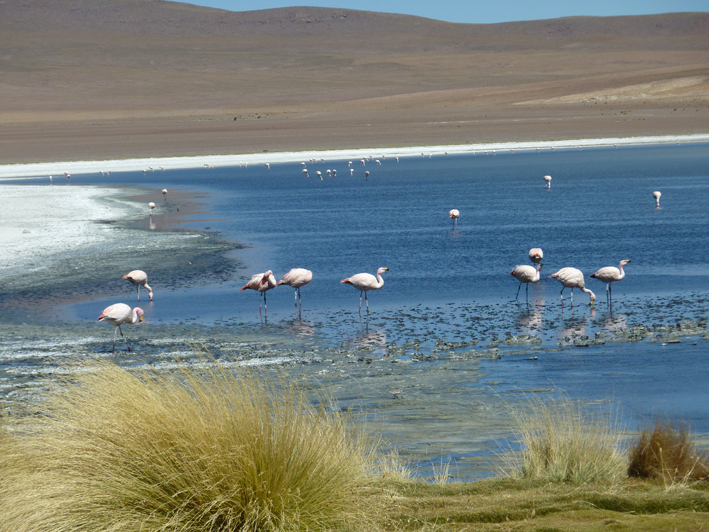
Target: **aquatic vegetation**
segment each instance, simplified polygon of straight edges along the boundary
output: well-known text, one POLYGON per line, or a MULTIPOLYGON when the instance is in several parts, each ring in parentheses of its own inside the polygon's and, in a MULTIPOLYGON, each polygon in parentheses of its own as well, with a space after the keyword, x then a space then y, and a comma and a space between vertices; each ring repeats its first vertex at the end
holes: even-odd
POLYGON ((626 477, 627 458, 622 448, 623 434, 616 416, 610 412, 584 406, 581 402, 568 399, 535 398, 530 400, 526 408, 516 408, 510 412, 516 424, 517 440, 521 448, 518 452, 510 450, 504 458, 512 475, 523 478, 580 484, 592 482, 617 482, 626 477))
POLYGON ((42 414, 21 419, 12 437, 1 440, 0 463, 0 531, 23 531, 178 530, 182 531, 223 530, 263 531, 300 530, 371 530, 380 507, 380 491, 373 490, 373 481, 379 474, 378 440, 325 400, 316 406, 299 387, 283 379, 275 379, 211 362, 171 372, 152 369, 123 369, 107 362, 76 367, 70 383, 49 395, 41 407, 42 414))
POLYGON ((628 473, 630 477, 647 478, 657 478, 672 484, 709 479, 709 455, 706 451, 698 452, 687 427, 683 424, 678 425, 667 420, 657 419, 652 430, 647 427, 643 428, 638 439, 629 450, 629 457, 628 473))

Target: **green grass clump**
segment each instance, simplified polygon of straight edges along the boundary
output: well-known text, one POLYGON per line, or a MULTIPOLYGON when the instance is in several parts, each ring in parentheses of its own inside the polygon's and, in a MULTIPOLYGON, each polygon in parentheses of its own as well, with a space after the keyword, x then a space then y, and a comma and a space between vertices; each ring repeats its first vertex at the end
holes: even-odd
POLYGON ((374 530, 380 498, 373 486, 377 443, 362 430, 356 431, 347 416, 326 403, 316 407, 300 388, 282 380, 210 363, 199 370, 183 368, 178 373, 155 370, 128 370, 106 363, 75 368, 75 381, 50 395, 42 405, 43 415, 23 419, 11 437, 1 440, 0 465, 0 531, 24 532, 243 531, 374 530))
POLYGON ((512 414, 517 426, 518 441, 522 451, 507 453, 506 460, 514 475, 523 478, 580 484, 592 482, 617 482, 625 478, 627 459, 621 448, 622 435, 614 416, 600 411, 586 408, 579 402, 566 399, 530 400, 527 408, 513 410, 512 414))
POLYGON ((633 444, 629 450, 630 459, 628 469, 628 476, 642 478, 656 478, 671 483, 682 483, 690 481, 705 480, 709 479, 709 455, 705 452, 698 452, 689 432, 686 426, 681 423, 678 427, 668 421, 657 419, 652 432, 646 427, 642 430, 638 441, 633 444))

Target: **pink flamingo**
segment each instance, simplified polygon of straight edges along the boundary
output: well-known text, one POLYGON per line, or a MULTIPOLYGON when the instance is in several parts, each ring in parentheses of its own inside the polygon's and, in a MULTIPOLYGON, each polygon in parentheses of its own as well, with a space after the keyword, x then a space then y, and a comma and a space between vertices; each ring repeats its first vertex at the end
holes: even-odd
POLYGON ((115 341, 117 331, 120 331, 122 336, 126 342, 128 351, 132 351, 123 333, 120 326, 125 323, 130 324, 135 324, 143 321, 143 317, 144 313, 142 309, 138 307, 131 309, 128 305, 121 303, 116 303, 103 310, 97 320, 107 322, 116 327, 114 331, 113 344, 112 352, 115 353, 115 341))
POLYGON ((143 286, 148 290, 149 294, 150 301, 154 300, 153 299, 153 292, 151 288, 147 283, 148 280, 147 275, 144 271, 140 270, 134 270, 122 277, 122 279, 130 281, 132 284, 137 286, 138 300, 140 302, 140 287, 143 286))
POLYGON ((543 178, 546 182, 548 186, 548 189, 552 188, 551 187, 551 183, 552 177, 548 175, 545 175, 543 178))
POLYGON ((290 286, 295 289, 295 304, 297 309, 299 299, 302 309, 302 300, 300 292, 300 288, 308 284, 312 279, 312 271, 301 268, 293 268, 275 285, 278 286, 282 284, 290 286))
POLYGON ((540 263, 543 259, 543 252, 541 248, 532 248, 529 252, 529 257, 530 261, 536 264, 540 263))
MULTIPOLYGON (((249 289, 258 291, 261 295, 261 301, 263 301, 265 312, 267 314, 267 305, 265 292, 277 286, 277 283, 270 269, 266 272, 254 275, 253 275, 249 282, 240 289, 242 291, 249 289)), ((260 301, 259 311, 261 314, 261 303, 260 301)))
POLYGON ((380 267, 377 272, 377 276, 367 273, 360 273, 342 280, 341 283, 350 284, 360 291, 360 302, 359 311, 361 315, 361 307, 362 295, 364 292, 367 308, 367 314, 369 312, 367 292, 371 290, 377 290, 382 288, 384 284, 384 279, 380 276, 385 272, 390 270, 385 267, 380 267))
POLYGON ((451 209, 449 213, 449 217, 454 220, 454 224, 456 228, 457 226, 457 221, 460 216, 460 214, 458 210, 456 209, 451 209))
POLYGON ((631 260, 621 260, 618 268, 612 267, 612 266, 601 268, 590 276, 606 283, 607 296, 612 300, 612 290, 611 283, 622 280, 625 276, 623 268, 631 260))
POLYGON ((661 192, 659 191, 655 191, 654 193, 653 191, 653 196, 656 201, 656 207, 659 208, 660 208, 660 204, 661 192))
POLYGON ((563 286, 561 294, 562 307, 563 305, 563 293, 566 287, 571 288, 571 303, 573 306, 573 292, 574 288, 578 288, 584 292, 590 294, 590 304, 592 307, 596 298, 595 294, 589 289, 585 288, 584 275, 580 270, 570 267, 566 267, 549 276, 560 282, 563 286))
POLYGON ((539 281, 540 277, 540 272, 543 264, 539 263, 536 268, 536 269, 531 266, 525 265, 518 265, 515 269, 510 272, 510 274, 520 281, 516 298, 517 300, 522 283, 526 284, 527 303, 528 301, 528 291, 529 283, 535 283, 539 281))

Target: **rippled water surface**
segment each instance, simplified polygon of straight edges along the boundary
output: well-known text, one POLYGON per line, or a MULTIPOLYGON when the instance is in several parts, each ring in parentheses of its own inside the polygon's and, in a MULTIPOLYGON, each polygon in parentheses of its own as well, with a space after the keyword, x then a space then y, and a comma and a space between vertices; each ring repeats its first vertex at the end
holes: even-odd
MULTIPOLYGON (((300 163, 128 173, 72 176, 72 187, 88 183, 149 188, 142 200, 156 202, 155 216, 141 221, 138 234, 176 228, 194 230, 211 239, 246 246, 223 252, 218 262, 191 260, 190 251, 171 248, 163 257, 155 249, 136 266, 147 270, 156 296, 153 303, 142 301, 147 323, 125 330, 136 349, 136 360, 124 352, 119 359, 163 363, 190 350, 196 342, 233 357, 296 363, 291 370, 316 384, 331 386, 342 403, 355 403, 391 422, 391 438, 419 461, 431 456, 455 456, 461 477, 483 474, 478 459, 508 432, 500 407, 518 396, 561 388, 572 397, 593 401, 611 399, 619 403, 631 428, 650 415, 660 414, 689 420, 694 431, 709 432, 709 342, 705 341, 709 300, 709 146, 697 144, 612 149, 573 149, 450 156, 442 154, 397 160, 372 153, 372 161, 305 161, 309 179, 300 163), (259 314, 259 294, 238 289, 254 274, 271 268, 278 279, 294 266, 313 270, 313 281, 302 289, 303 316, 296 315, 292 288, 282 286, 268 293, 268 316, 259 314), (594 309, 588 306, 588 295, 575 291, 575 306, 560 306, 560 284, 547 276, 565 266, 580 268, 598 299, 594 309), (359 292, 338 281, 359 272, 375 273, 379 266, 388 266, 383 289, 369 294, 370 316, 358 314, 359 292), (544 249, 543 278, 515 299, 518 283, 508 273, 518 264, 528 264, 527 252, 532 246, 544 249), (588 276, 600 267, 615 265, 628 258, 627 277, 614 285, 612 305, 607 302, 604 284, 588 276), (178 208, 191 202, 201 212, 176 218, 178 208), (456 225, 447 217, 453 207, 462 213, 456 225), (656 208, 652 192, 662 191, 661 208, 656 208), (550 190, 542 176, 552 175, 550 190)), ((28 316, 27 323, 14 325, 4 343, 0 368, 6 393, 15 393, 26 376, 77 352, 110 353, 112 328, 94 321, 108 303, 136 301, 130 285, 98 279, 87 297, 72 305, 55 306, 41 325, 28 316)))

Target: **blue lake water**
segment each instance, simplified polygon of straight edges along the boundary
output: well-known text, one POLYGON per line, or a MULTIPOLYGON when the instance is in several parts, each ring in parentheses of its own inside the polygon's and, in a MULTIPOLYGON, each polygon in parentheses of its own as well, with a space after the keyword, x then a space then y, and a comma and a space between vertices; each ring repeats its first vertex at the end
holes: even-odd
MULTIPOLYGON (((456 376, 442 379, 454 389, 452 401, 461 407, 482 389, 501 396, 527 390, 558 388, 578 399, 619 401, 634 424, 657 413, 689 421, 693 430, 709 433, 709 343, 690 326, 688 335, 676 328, 673 343, 664 332, 616 341, 616 332, 706 318, 709 313, 709 147, 705 143, 646 147, 594 148, 403 158, 398 161, 376 155, 363 166, 359 161, 306 162, 310 177, 305 177, 300 163, 129 173, 72 176, 72 186, 87 184, 134 186, 155 190, 156 216, 142 225, 158 229, 186 198, 203 205, 200 213, 180 218, 179 227, 247 246, 228 253, 224 260, 239 263, 229 281, 199 282, 174 288, 161 286, 161 278, 149 275, 156 301, 144 304, 147 326, 190 325, 231 328, 235 334, 277 333, 286 339, 308 337, 308 347, 351 349, 365 346, 376 360, 384 358, 398 345, 397 357, 409 362, 410 374, 400 375, 405 389, 420 369, 450 363, 456 376), (268 293, 268 317, 259 314, 259 294, 238 289, 254 274, 270 269, 278 279, 294 266, 313 270, 313 281, 302 289, 303 314, 296 320, 292 288, 282 286, 268 293), (575 306, 560 306, 560 284, 547 276, 568 265, 582 270, 598 299, 593 309, 588 306, 588 295, 575 291, 575 306), (388 266, 383 289, 369 293, 370 316, 359 319, 359 292, 338 281, 359 272, 375 273, 379 266, 388 266), (508 273, 518 264, 529 264, 528 249, 541 246, 545 254, 541 280, 515 299, 518 283, 508 273), (607 303, 604 284, 588 276, 602 266, 617 266, 621 259, 630 259, 625 279, 614 284, 612 306, 607 303), (472 347, 458 343, 472 340, 483 354, 470 378, 458 371, 466 365, 456 357, 472 347), (496 343, 524 333, 539 338, 539 343, 496 343), (456 226, 447 215, 453 207, 462 213, 456 226), (652 192, 662 191, 661 208, 656 208, 652 192), (337 177, 316 178, 328 170, 336 170, 337 177), (613 339, 586 346, 584 339, 613 339), (548 190, 543 175, 553 176, 548 190), (445 350, 435 341, 452 343, 445 350), (168 188, 166 201, 158 190, 168 188)), ((91 323, 106 305, 117 301, 116 289, 102 297, 94 297, 62 309, 63 320, 91 323)), ((128 284, 120 287, 121 301, 132 303, 136 297, 128 284)), ((469 451, 456 444, 441 450, 462 455, 469 451)), ((394 421, 405 413, 385 409, 394 421)), ((142 347, 142 356, 150 358, 153 347, 142 347)), ((412 447, 424 445, 413 438, 404 442, 412 447)), ((110 341, 111 329, 96 330, 110 341)), ((372 405, 393 400, 385 394, 372 405)))

